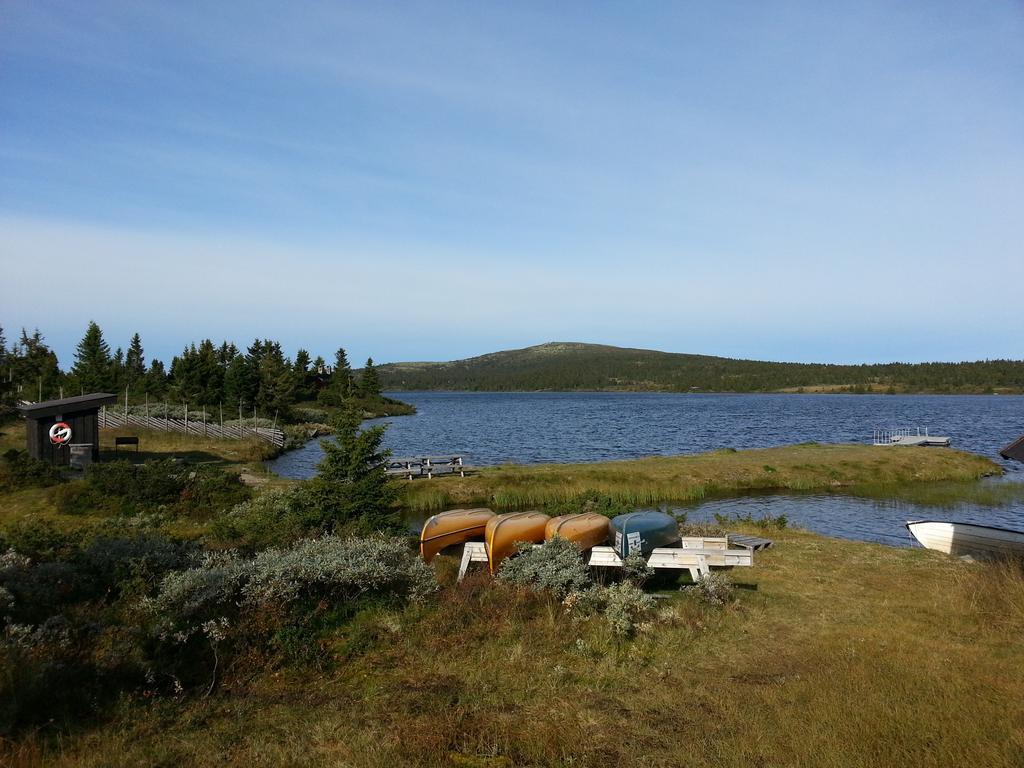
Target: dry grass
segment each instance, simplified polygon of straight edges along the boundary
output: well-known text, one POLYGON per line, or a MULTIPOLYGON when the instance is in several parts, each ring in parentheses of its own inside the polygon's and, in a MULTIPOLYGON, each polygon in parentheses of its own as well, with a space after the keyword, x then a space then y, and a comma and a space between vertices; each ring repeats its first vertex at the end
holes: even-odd
POLYGON ((870 483, 876 488, 928 481, 966 481, 1002 471, 993 461, 961 451, 855 445, 804 444, 757 450, 722 451, 690 456, 659 457, 599 463, 519 466, 513 465, 483 469, 466 478, 451 477, 407 482, 403 506, 412 511, 428 511, 469 504, 483 504, 503 508, 541 506, 576 496, 588 490, 600 490, 630 504, 647 505, 667 501, 696 500, 712 494, 727 494, 756 490, 808 490, 849 488, 870 483))
POLYGON ((755 569, 736 569, 737 603, 723 610, 706 609, 673 592, 672 616, 627 644, 617 644, 598 623, 576 623, 556 604, 476 578, 445 590, 431 607, 373 615, 363 625, 376 627, 376 639, 367 651, 352 653, 351 628, 327 639, 338 663, 326 672, 268 671, 228 677, 225 689, 209 700, 125 704, 108 724, 57 739, 42 732, 8 746, 8 764, 31 766, 175 765, 230 766, 495 766, 502 765, 735 766, 1020 765, 1024 759, 1024 644, 1020 643, 1024 582, 1020 569, 965 564, 937 553, 839 541, 799 532, 782 532, 775 549, 757 556, 755 569))

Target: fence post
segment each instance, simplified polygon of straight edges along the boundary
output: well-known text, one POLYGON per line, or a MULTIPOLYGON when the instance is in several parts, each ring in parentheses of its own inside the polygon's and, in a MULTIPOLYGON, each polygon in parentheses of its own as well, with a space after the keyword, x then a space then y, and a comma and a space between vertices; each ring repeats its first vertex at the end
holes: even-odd
POLYGON ((203 407, 202 415, 204 432, 203 430, 204 437, 207 436, 207 426, 206 421, 205 404, 203 407))
POLYGON ((188 434, 188 406, 187 401, 184 405, 184 424, 185 428, 184 430, 186 437, 188 434))

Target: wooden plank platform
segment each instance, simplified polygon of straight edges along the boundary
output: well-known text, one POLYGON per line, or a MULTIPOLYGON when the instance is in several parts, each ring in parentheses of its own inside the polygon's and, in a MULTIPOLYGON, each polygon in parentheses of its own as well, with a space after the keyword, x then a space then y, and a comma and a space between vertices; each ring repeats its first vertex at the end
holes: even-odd
POLYGON ((770 539, 760 537, 737 534, 728 534, 728 541, 730 546, 747 549, 753 552, 769 548, 775 543, 770 539))

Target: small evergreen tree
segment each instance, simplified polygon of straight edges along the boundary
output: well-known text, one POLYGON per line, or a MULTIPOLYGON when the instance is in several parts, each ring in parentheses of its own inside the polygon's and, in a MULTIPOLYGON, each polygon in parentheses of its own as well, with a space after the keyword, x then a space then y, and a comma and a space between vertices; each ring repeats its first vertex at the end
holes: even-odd
POLYGON ((310 501, 315 504, 324 520, 329 521, 332 527, 352 522, 364 529, 375 530, 394 528, 398 523, 394 505, 398 497, 398 489, 386 472, 384 462, 391 452, 381 448, 385 429, 382 425, 360 430, 360 415, 351 408, 343 408, 334 421, 335 439, 321 441, 325 456, 318 465, 318 475, 309 482, 310 501))

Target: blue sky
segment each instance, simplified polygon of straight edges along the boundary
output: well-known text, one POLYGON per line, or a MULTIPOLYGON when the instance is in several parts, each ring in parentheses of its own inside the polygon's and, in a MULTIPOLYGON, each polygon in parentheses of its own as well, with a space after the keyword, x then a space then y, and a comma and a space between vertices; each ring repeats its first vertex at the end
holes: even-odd
POLYGON ((1024 3, 784 3, 169 3, 4 1, 0 7, 0 318, 9 338, 20 325, 40 327, 66 363, 89 318, 96 318, 116 347, 138 329, 150 355, 167 359, 190 339, 271 337, 324 355, 344 344, 354 360, 449 359, 552 340, 573 340, 762 359, 841 362, 1024 357, 1019 308, 1024 275, 1024 3))

